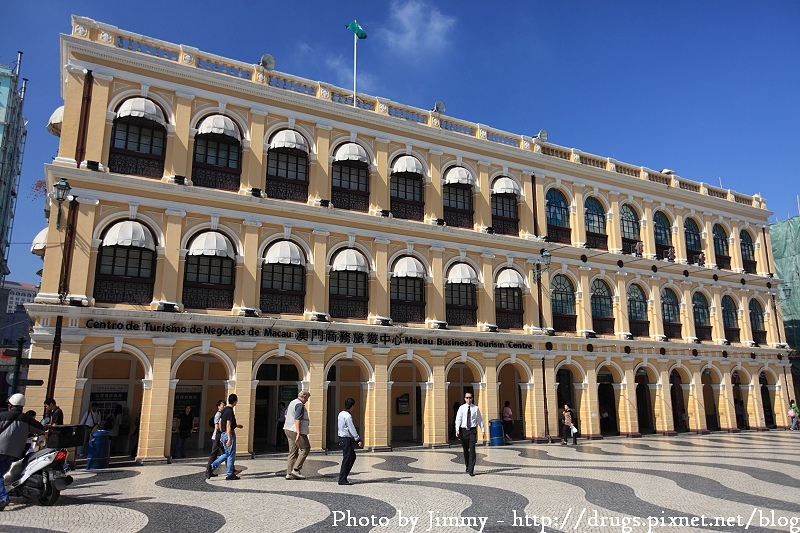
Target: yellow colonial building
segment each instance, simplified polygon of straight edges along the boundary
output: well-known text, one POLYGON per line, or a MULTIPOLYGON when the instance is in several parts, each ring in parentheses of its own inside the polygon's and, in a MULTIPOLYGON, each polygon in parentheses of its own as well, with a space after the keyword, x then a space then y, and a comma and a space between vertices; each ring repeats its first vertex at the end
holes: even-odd
MULTIPOLYGON (((292 400, 300 388, 310 389, 311 443, 318 450, 336 440, 336 416, 348 396, 357 399, 354 414, 367 446, 378 449, 415 443, 431 446, 448 444, 456 404, 471 390, 486 418, 496 418, 507 400, 515 413, 515 437, 545 442, 558 436, 561 406, 572 403, 582 438, 785 427, 787 357, 772 268, 765 199, 545 142, 547 137, 515 134, 371 96, 343 89, 144 36, 78 16, 61 42, 63 108, 54 113, 49 129, 60 136, 58 157, 45 167, 48 192, 72 186, 67 199, 48 198, 48 223, 32 248, 45 258, 41 290, 28 309, 35 320, 33 357, 52 357, 56 367, 31 367, 29 378, 45 378, 69 421, 75 423, 93 400, 105 410, 119 403, 141 418, 137 452, 139 460, 162 460, 170 454, 174 414, 190 404, 199 422, 196 447, 206 442, 215 402, 233 391, 238 395, 239 453, 256 453, 275 445, 278 403, 292 400)), ((31 405, 41 404, 46 388, 28 388, 31 405)))

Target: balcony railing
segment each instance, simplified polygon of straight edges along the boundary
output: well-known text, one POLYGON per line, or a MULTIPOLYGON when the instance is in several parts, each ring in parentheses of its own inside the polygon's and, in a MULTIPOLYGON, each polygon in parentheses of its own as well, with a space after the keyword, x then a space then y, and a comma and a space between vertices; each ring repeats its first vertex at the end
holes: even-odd
POLYGON ((496 312, 496 324, 499 329, 522 329, 524 325, 524 314, 520 311, 509 311, 497 309, 496 312))
POLYGON ((194 285, 187 282, 184 286, 182 299, 183 303, 186 308, 201 309, 231 309, 233 305, 234 289, 220 288, 214 286, 210 284, 200 284, 194 285))
POLYGON ((473 309, 458 307, 450 305, 446 310, 446 320, 448 325, 457 326, 473 326, 477 325, 477 310, 473 309))
POLYGON ((473 212, 453 209, 445 207, 444 210, 443 216, 447 226, 472 229, 474 225, 473 220, 473 212))
POLYGON ((604 250, 608 250, 608 236, 604 234, 593 233, 587 232, 586 237, 586 246, 589 248, 604 250))
POLYGON ((553 329, 558 332, 575 332, 576 330, 577 315, 566 315, 553 313, 553 329))
POLYGON ((593 317, 592 321, 593 325, 592 328, 596 334, 614 334, 614 317, 593 317))
POLYGON ((695 330, 696 336, 699 341, 712 341, 712 326, 695 325, 695 330))
POLYGON ((265 189, 266 197, 299 202, 308 202, 308 182, 296 180, 290 180, 274 177, 267 177, 265 189))
POLYGON ((304 307, 304 295, 262 291, 260 298, 260 306, 262 313, 269 314, 280 314, 284 313, 291 314, 303 314, 305 310, 304 307))
POLYGON ((571 229, 567 227, 553 226, 555 225, 547 224, 547 237, 549 242, 558 243, 571 244, 571 229))
POLYGON ((636 338, 649 338, 650 333, 649 328, 649 321, 639 320, 630 320, 630 326, 631 334, 636 338))
POLYGON ((679 340, 682 339, 682 324, 678 323, 664 323, 664 335, 669 339, 675 339, 679 340))
POLYGON ((519 235, 519 224, 517 220, 498 217, 492 217, 492 227, 495 234, 512 235, 519 235))
POLYGON ((194 186, 204 187, 232 191, 238 191, 240 186, 240 177, 239 173, 232 173, 219 170, 201 167, 200 168, 196 163, 192 170, 192 182, 194 186))
POLYGON ((757 262, 754 260, 743 260, 743 268, 746 273, 756 274, 757 270, 757 262))
POLYGON ((368 315, 368 301, 364 300, 356 300, 331 296, 330 301, 330 316, 334 318, 348 318, 365 319, 368 315))
POLYGON ((392 198, 391 203, 390 210, 394 218, 421 221, 424 219, 424 206, 422 203, 405 201, 397 198, 392 198))
POLYGON ((118 303, 144 305, 150 304, 152 300, 154 283, 153 280, 136 281, 120 279, 119 277, 112 279, 104 279, 98 276, 95 281, 94 292, 94 296, 97 302, 102 303, 118 303))
POLYGON ((731 257, 723 255, 716 255, 715 258, 718 269, 731 270, 731 257))
POLYGON ((767 344, 767 331, 761 331, 753 330, 753 340, 757 345, 762 346, 767 344))
POLYGON ((395 323, 423 323, 425 320, 425 303, 413 303, 391 302, 390 307, 390 315, 395 323))
POLYGON ((367 212, 369 208, 369 196, 347 190, 334 190, 332 192, 331 200, 335 208, 348 210, 352 211, 367 212))
POLYGON ((164 174, 164 160, 145 157, 125 153, 117 152, 112 149, 109 154, 109 160, 108 165, 111 172, 152 178, 157 179, 161 179, 164 174))
POLYGON ((725 328, 724 331, 726 340, 731 343, 740 343, 740 328, 725 328))

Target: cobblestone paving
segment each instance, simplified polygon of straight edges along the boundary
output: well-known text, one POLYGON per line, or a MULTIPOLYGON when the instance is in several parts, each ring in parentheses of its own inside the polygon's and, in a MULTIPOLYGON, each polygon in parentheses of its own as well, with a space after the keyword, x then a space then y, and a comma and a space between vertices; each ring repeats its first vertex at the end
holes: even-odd
POLYGON ((378 453, 360 452, 351 476, 352 486, 338 486, 339 455, 311 454, 303 470, 307 480, 284 480, 284 456, 236 460, 243 472, 239 481, 225 481, 224 474, 206 481, 202 462, 73 472, 75 480, 54 507, 41 507, 17 498, 0 514, 0 533, 81 532, 275 532, 304 531, 403 533, 569 531, 608 533, 712 531, 779 531, 800 533, 800 432, 774 431, 763 433, 721 434, 580 441, 578 446, 538 445, 523 442, 501 447, 479 447, 475 478, 466 475, 459 448, 429 450, 409 449, 378 453))

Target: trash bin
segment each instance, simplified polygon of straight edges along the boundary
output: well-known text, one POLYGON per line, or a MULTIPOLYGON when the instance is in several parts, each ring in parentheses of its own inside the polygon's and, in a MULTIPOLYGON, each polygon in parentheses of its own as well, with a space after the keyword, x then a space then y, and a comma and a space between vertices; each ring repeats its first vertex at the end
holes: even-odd
POLYGON ((110 438, 109 431, 101 430, 93 431, 88 445, 88 449, 86 469, 94 469, 107 468, 109 465, 110 451, 110 438))
POLYGON ((503 432, 502 419, 491 419, 489 422, 490 444, 492 446, 500 446, 504 445, 505 441, 503 432))

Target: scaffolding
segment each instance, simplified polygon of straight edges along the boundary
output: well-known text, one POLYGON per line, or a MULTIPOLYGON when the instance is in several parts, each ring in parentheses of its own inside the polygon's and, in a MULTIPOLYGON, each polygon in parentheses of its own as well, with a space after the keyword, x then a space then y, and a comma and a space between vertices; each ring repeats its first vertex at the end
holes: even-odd
POLYGON ((797 352, 800 345, 800 258, 800 215, 781 222, 775 223, 770 226, 770 233, 776 274, 783 282, 778 288, 778 297, 782 312, 786 341, 791 349, 789 357, 792 362, 792 374, 796 393, 800 391, 800 357, 797 352))

